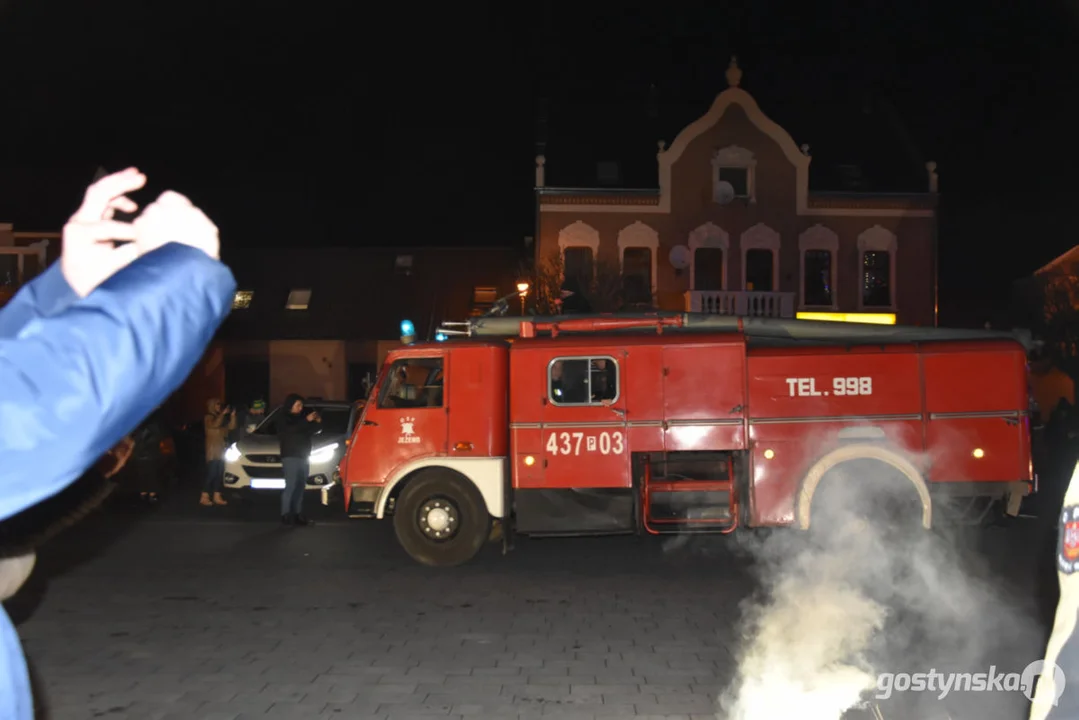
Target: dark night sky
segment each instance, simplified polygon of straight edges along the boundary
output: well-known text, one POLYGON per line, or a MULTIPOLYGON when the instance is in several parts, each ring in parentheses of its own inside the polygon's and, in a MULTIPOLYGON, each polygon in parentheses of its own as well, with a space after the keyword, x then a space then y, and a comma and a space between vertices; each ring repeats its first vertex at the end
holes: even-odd
MULTIPOLYGON (((793 132, 807 114, 825 118, 867 92, 885 98, 896 108, 924 156, 939 162, 942 194, 942 298, 947 306, 984 314, 1005 294, 1003 283, 1037 267, 1079 241, 1071 211, 1079 182, 1075 123, 1069 102, 1079 69, 1079 10, 1071 3, 660 3, 497 5, 399 3, 375 10, 362 3, 202 2, 0 0, 0 138, 1 214, 20 229, 53 229, 77 200, 71 196, 98 164, 115 169, 134 162, 150 174, 153 192, 168 185, 187 193, 217 221, 228 244, 517 243, 530 232, 538 98, 548 98, 551 176, 561 155, 603 152, 653 153, 657 138, 647 116, 650 93, 659 107, 666 138, 704 112, 724 84, 728 56, 736 52, 746 73, 743 85, 798 142, 814 142, 793 132)), ((955 312, 955 321, 973 321, 972 314, 955 312)))

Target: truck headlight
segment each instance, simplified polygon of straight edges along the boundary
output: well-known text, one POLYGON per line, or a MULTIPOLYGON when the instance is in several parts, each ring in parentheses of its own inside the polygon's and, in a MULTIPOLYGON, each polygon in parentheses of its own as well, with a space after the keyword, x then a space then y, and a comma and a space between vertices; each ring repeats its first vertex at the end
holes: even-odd
POLYGON ((234 462, 240 459, 242 454, 235 442, 232 445, 228 447, 224 454, 224 458, 226 462, 234 462))
POLYGON ((339 443, 332 443, 332 444, 324 446, 312 451, 309 457, 309 462, 314 463, 319 463, 328 461, 332 459, 336 450, 339 446, 339 443))

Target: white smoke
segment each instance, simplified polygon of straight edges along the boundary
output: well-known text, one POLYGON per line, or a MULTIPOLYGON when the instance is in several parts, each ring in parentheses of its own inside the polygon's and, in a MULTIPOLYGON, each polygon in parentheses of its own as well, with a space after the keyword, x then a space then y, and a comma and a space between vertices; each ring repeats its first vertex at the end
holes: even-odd
MULTIPOLYGON (((720 700, 719 718, 726 720, 767 720, 796 717, 800 720, 837 720, 862 701, 875 702, 879 672, 977 672, 989 669, 994 643, 1009 644, 1016 634, 1031 632, 1032 624, 1000 598, 998 592, 977 576, 981 570, 968 554, 959 553, 955 539, 921 528, 920 504, 910 484, 871 464, 840 474, 834 472, 822 482, 813 505, 812 532, 778 528, 761 539, 749 530, 739 543, 752 554, 761 588, 757 596, 744 603, 742 622, 746 630, 738 655, 737 675, 720 700)), ((905 707, 917 703, 920 717, 943 717, 941 700, 934 694, 884 700, 905 707)))
POLYGON ((874 634, 883 628, 887 609, 848 581, 849 568, 863 548, 853 541, 833 553, 803 552, 791 557, 785 572, 772 579, 768 600, 748 617, 749 637, 739 666, 740 684, 726 716, 730 720, 794 717, 810 720, 835 720, 844 710, 858 703, 864 691, 874 688, 877 680, 864 655, 874 634))

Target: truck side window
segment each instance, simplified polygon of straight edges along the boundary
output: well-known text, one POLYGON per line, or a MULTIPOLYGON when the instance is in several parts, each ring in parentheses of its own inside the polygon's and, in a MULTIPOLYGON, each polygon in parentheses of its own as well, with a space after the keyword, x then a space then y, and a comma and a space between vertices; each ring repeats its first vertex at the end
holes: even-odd
POLYGON ((400 408, 438 408, 443 406, 443 382, 442 375, 443 363, 441 358, 409 358, 394 362, 383 379, 379 392, 378 407, 387 409, 400 408))
POLYGON ((619 394, 618 383, 618 370, 616 361, 609 357, 585 357, 581 358, 557 358, 549 364, 548 375, 548 398, 553 405, 574 406, 601 405, 616 400, 619 394))

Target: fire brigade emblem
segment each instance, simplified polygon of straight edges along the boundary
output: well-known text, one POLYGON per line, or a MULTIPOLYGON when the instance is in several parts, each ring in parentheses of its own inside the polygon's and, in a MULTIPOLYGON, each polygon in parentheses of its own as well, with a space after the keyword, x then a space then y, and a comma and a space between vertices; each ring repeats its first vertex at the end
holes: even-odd
POLYGON ((416 444, 420 442, 420 438, 415 431, 415 417, 403 417, 400 419, 401 433, 397 444, 416 444))
POLYGON ((1071 574, 1079 570, 1079 505, 1071 505, 1064 508, 1061 518, 1060 535, 1060 546, 1058 554, 1058 570, 1065 574, 1071 574))

